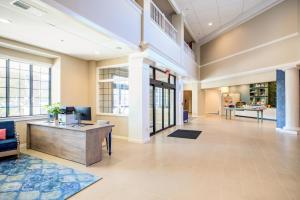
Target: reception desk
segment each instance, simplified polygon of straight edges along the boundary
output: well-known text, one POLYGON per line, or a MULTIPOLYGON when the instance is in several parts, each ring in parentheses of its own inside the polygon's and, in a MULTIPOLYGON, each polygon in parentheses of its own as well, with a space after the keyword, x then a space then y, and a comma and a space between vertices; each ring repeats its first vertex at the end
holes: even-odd
POLYGON ((104 125, 87 125, 83 126, 65 125, 56 125, 53 123, 49 123, 45 121, 36 121, 27 123, 27 148, 45 153, 62 158, 77 162, 88 166, 98 162, 102 160, 102 142, 108 135, 111 132, 113 125, 108 124, 104 125))

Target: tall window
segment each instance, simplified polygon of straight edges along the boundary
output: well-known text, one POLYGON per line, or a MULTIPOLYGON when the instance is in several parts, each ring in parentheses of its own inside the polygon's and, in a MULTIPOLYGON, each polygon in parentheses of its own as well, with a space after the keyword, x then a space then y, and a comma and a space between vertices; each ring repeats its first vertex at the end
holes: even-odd
POLYGON ((50 104, 50 91, 51 69, 47 66, 41 66, 5 59, 0 59, 0 117, 9 117, 28 116, 45 114, 47 113, 43 106, 50 104))
POLYGON ((97 114, 112 114, 127 115, 129 111, 128 92, 129 87, 128 86, 128 67, 119 67, 117 68, 97 68, 97 114))

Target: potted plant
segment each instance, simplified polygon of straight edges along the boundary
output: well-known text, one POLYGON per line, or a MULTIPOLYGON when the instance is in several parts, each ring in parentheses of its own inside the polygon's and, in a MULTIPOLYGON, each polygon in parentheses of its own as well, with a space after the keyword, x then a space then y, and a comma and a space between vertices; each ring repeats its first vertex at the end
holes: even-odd
POLYGON ((51 115, 54 119, 55 124, 58 124, 58 114, 62 113, 61 112, 61 104, 59 103, 54 103, 50 105, 48 105, 47 104, 46 109, 48 112, 49 119, 47 120, 51 121, 50 119, 52 118, 50 117, 51 115))

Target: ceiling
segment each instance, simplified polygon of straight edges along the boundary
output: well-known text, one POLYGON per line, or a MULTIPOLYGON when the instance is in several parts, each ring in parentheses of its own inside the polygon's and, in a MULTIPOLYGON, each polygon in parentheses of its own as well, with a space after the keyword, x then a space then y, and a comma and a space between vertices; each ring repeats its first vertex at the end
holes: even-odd
POLYGON ((54 9, 40 1, 32 0, 22 0, 26 2, 42 11, 42 16, 38 16, 11 4, 12 0, 0 0, 0 19, 5 19, 10 21, 11 23, 0 23, 0 37, 2 37, 32 45, 46 49, 51 50, 87 60, 97 60, 127 55, 134 51, 125 44, 115 40, 84 25, 74 20, 70 17, 54 9))
POLYGON ((185 19, 190 31, 191 31, 194 38, 201 44, 203 44, 216 37, 222 33, 250 19, 258 14, 275 5, 284 0, 169 0, 176 3, 179 8, 183 13, 185 15, 185 19), (212 23, 211 27, 208 23, 212 23))

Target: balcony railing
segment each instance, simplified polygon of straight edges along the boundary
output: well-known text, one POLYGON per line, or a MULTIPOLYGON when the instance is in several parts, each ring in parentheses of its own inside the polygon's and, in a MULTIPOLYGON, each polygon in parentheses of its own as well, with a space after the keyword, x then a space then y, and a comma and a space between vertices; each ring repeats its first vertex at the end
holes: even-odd
POLYGON ((161 10, 151 1, 151 17, 154 22, 168 35, 175 41, 176 41, 177 37, 177 31, 174 26, 170 23, 161 10))
POLYGON ((184 51, 191 56, 192 56, 193 59, 195 59, 195 55, 193 51, 190 47, 185 41, 184 43, 184 51))

